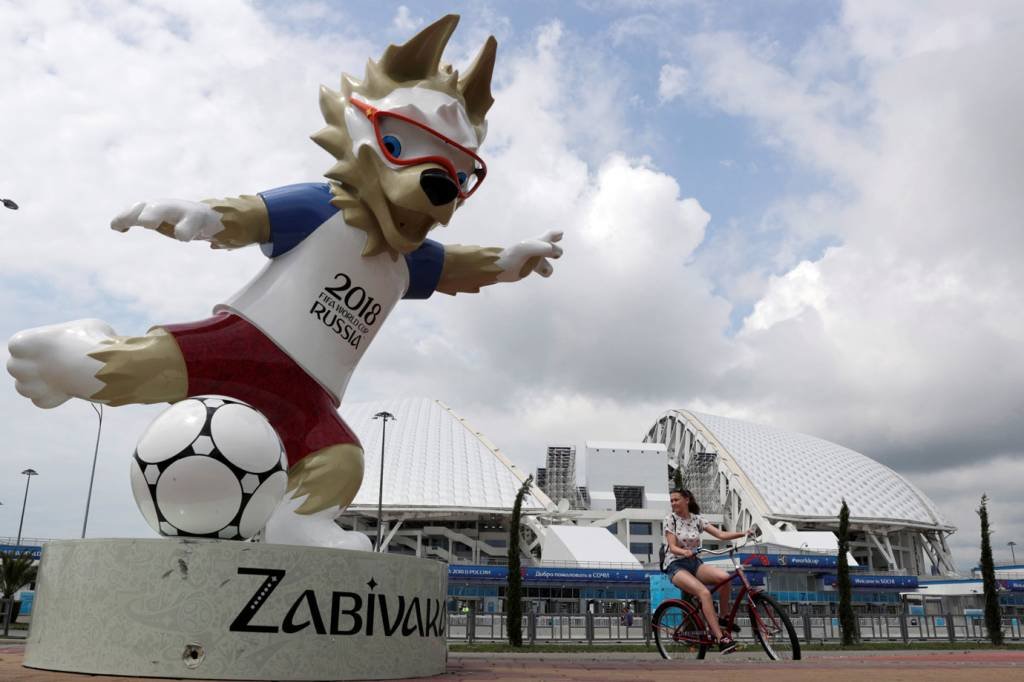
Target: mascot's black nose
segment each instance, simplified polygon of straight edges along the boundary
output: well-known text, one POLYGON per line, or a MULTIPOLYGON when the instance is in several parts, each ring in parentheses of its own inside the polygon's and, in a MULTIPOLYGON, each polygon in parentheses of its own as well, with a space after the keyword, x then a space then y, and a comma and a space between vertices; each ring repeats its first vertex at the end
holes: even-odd
POLYGON ((421 173, 420 184, 431 203, 436 206, 448 204, 458 196, 458 187, 446 172, 440 169, 433 168, 425 170, 421 173))

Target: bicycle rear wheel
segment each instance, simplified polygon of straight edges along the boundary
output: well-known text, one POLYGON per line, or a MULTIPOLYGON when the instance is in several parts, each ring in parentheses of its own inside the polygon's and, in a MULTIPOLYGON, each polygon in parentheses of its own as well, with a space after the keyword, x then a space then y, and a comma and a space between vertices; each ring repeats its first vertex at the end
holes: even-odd
POLYGON ((706 636, 704 623, 689 604, 676 600, 668 600, 661 603, 655 611, 652 621, 656 645, 661 656, 668 660, 704 659, 708 645, 699 643, 706 636))
POLYGON ((788 616, 774 599, 763 593, 752 594, 748 609, 754 637, 771 660, 799 660, 801 656, 800 645, 795 629, 788 616))

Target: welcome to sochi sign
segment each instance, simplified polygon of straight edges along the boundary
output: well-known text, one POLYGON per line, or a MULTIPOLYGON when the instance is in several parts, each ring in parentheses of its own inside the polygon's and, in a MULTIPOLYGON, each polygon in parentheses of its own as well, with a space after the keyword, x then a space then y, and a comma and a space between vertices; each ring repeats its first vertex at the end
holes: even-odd
MULTIPOLYGON (((646 583, 650 574, 658 572, 639 569, 600 569, 553 567, 523 567, 520 572, 523 579, 528 582, 555 582, 559 583, 578 582, 590 583, 595 582, 646 583)), ((450 581, 507 581, 508 571, 506 566, 448 565, 448 576, 450 581)))
MULTIPOLYGON (((913 576, 850 574, 851 585, 852 589, 917 589, 919 585, 918 576, 913 576)), ((838 580, 836 575, 825 575, 823 581, 826 586, 834 586, 838 580)))

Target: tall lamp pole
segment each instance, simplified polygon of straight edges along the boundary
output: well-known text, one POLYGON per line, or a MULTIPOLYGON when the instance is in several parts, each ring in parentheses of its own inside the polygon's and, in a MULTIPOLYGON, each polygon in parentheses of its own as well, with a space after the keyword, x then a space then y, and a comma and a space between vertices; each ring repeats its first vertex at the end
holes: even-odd
POLYGON ((23 505, 16 544, 16 548, 20 549, 21 540, 25 510, 27 503, 27 499, 31 477, 39 474, 34 469, 28 468, 20 473, 27 476, 26 484, 26 488, 23 501, 23 505))
POLYGON ((377 537, 375 547, 375 551, 380 552, 382 541, 382 500, 384 473, 384 455, 385 449, 386 427, 387 421, 396 420, 394 415, 385 411, 381 411, 374 415, 373 420, 382 419, 382 428, 381 451, 379 486, 378 505, 377 528, 377 537))
POLYGON ((1017 564, 1016 563, 1014 548, 1017 543, 1016 542, 1011 540, 1006 544, 1010 547, 1011 551, 1011 555, 1013 564, 1017 564))
POLYGON ((89 404, 97 414, 98 418, 98 422, 97 433, 89 485, 81 538, 85 539, 90 508, 94 479, 98 456, 98 449, 101 434, 103 417, 103 405, 90 402, 89 404))

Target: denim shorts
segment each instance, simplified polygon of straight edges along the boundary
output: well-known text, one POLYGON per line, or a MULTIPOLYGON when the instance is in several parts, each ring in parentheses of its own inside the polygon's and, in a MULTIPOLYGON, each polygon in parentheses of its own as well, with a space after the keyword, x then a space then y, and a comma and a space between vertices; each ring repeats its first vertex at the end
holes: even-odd
POLYGON ((688 557, 686 558, 678 558, 674 560, 666 567, 665 572, 671 580, 678 571, 685 570, 695 576, 699 567, 703 562, 699 557, 688 557))

